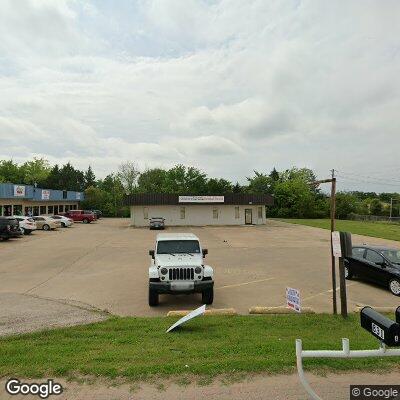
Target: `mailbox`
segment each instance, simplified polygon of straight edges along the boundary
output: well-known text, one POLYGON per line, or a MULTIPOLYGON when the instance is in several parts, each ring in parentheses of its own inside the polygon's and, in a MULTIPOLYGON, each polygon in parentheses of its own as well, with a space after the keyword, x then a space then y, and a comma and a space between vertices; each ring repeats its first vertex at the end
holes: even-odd
MULTIPOLYGON (((389 346, 400 346, 400 327, 399 323, 395 322, 381 314, 377 312, 370 307, 364 307, 361 311, 360 315, 361 321, 361 326, 382 342, 389 346)), ((399 313, 399 307, 396 312, 396 318, 398 322, 400 315, 399 313)))
POLYGON ((400 323, 400 305, 396 310, 395 315, 396 313, 396 321, 399 325, 400 323))

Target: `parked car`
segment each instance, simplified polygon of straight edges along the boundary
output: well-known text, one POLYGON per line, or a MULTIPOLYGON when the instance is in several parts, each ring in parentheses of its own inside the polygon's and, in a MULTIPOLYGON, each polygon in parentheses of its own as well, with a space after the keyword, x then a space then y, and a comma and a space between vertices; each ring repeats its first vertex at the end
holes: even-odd
POLYGON ((68 227, 72 226, 74 222, 73 219, 66 217, 62 215, 53 215, 49 217, 56 221, 60 222, 61 227, 65 228, 68 227))
POLYGON ((13 216, 19 223, 19 227, 22 234, 27 235, 31 234, 32 232, 33 231, 37 229, 37 227, 36 223, 33 219, 32 217, 20 216, 13 216))
POLYGON ((102 216, 103 215, 101 211, 99 210, 84 210, 85 213, 93 213, 95 214, 97 219, 100 219, 102 216))
POLYGON ((11 238, 13 238, 21 236, 21 232, 19 228, 19 223, 15 218, 9 217, 0 217, 0 240, 6 241, 7 240, 11 238))
POLYGON ((60 227, 61 227, 61 223, 55 220, 54 220, 48 216, 34 216, 33 219, 36 223, 37 227, 37 229, 39 229, 47 231, 56 229, 60 227))
POLYGON ((165 229, 165 219, 162 217, 151 217, 149 221, 149 226, 150 230, 155 229, 165 229))
POLYGON ((92 212, 87 212, 83 210, 71 210, 65 213, 61 213, 59 214, 69 218, 70 218, 75 222, 80 221, 78 222, 89 223, 95 221, 96 221, 96 215, 92 212))
POLYGON ((205 265, 203 259, 208 252, 207 249, 202 249, 199 239, 194 234, 186 233, 164 234, 157 234, 157 236, 154 250, 149 250, 149 254, 152 258, 149 270, 149 305, 154 306, 158 305, 159 299, 159 295, 164 293, 177 295, 181 294, 202 293, 202 304, 212 304, 214 295, 213 286, 214 288, 213 269, 211 266, 205 265))
POLYGON ((361 245, 363 246, 353 246, 352 251, 352 257, 349 257, 344 260, 345 272, 346 279, 350 279, 356 277, 377 283, 389 289, 391 293, 397 296, 400 296, 400 250, 387 247, 380 247, 361 245))

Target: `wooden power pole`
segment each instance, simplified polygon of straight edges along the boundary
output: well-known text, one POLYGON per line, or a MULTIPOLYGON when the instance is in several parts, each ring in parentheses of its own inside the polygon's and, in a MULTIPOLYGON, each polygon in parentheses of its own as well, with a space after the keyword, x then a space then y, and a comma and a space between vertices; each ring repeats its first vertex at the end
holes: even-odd
POLYGON ((331 183, 331 205, 330 209, 331 225, 331 268, 332 291, 333 314, 337 314, 337 304, 336 281, 336 273, 335 258, 333 253, 332 238, 332 232, 335 231, 336 226, 335 222, 336 208, 336 184, 335 171, 333 168, 332 173, 332 178, 328 179, 316 181, 313 183, 318 186, 319 184, 326 183, 331 183))

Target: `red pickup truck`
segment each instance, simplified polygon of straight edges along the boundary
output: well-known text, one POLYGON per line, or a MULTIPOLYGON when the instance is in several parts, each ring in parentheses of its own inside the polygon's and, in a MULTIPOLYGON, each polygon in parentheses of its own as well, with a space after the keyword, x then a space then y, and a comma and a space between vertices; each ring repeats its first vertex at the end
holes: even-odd
POLYGON ((79 221, 83 222, 84 223, 89 223, 97 220, 96 215, 93 213, 88 213, 83 210, 71 210, 69 211, 61 214, 67 217, 72 219, 74 222, 79 221))

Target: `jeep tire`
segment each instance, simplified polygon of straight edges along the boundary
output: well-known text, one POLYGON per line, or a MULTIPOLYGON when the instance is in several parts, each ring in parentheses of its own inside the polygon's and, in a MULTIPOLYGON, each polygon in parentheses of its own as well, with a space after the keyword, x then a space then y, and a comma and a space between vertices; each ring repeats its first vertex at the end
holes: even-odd
POLYGON ((153 307, 158 305, 159 303, 159 293, 156 291, 149 288, 149 296, 148 298, 149 306, 153 307))
POLYGON ((213 302, 213 288, 209 289, 207 289, 202 292, 202 303, 208 305, 212 304, 213 302))

